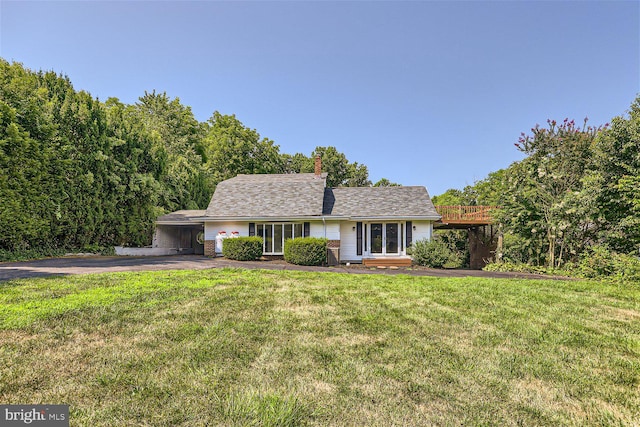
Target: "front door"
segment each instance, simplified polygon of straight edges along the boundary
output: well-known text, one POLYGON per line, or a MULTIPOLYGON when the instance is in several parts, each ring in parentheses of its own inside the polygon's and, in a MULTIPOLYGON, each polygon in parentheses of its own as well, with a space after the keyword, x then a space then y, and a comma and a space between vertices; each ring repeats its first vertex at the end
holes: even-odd
POLYGON ((399 255, 399 235, 400 223, 370 223, 370 253, 376 255, 399 255))

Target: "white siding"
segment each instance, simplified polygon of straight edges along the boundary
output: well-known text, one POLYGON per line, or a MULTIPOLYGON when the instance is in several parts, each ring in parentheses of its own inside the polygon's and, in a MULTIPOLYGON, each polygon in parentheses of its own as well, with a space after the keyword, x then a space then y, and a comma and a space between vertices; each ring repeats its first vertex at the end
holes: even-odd
POLYGON ((320 237, 325 237, 323 224, 320 220, 320 222, 310 222, 310 237, 317 237, 322 238, 320 237))
POLYGON ((412 221, 412 225, 416 227, 416 229, 412 231, 412 240, 415 241, 425 239, 431 240, 433 227, 433 222, 429 221, 412 221))
POLYGON ((341 261, 354 261, 362 259, 362 255, 357 255, 357 240, 356 231, 352 229, 356 226, 356 222, 349 222, 345 221, 340 224, 340 255, 341 261))
POLYGON ((340 240, 340 223, 337 221, 327 221, 324 223, 321 221, 317 221, 315 222, 310 222, 310 233, 311 237, 325 237, 330 240, 340 240))
POLYGON ((247 222, 205 222, 205 240, 215 240, 216 237, 219 231, 226 231, 227 236, 229 236, 235 231, 239 232, 239 236, 248 236, 249 227, 247 222))

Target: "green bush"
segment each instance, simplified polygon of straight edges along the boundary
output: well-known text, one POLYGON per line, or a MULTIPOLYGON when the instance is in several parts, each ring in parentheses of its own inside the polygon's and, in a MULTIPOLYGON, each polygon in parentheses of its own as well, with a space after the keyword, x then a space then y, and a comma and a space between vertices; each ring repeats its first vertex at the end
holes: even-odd
POLYGON ((584 278, 609 279, 617 281, 621 283, 640 283, 640 260, 636 256, 617 253, 610 250, 605 246, 599 245, 593 247, 588 251, 582 254, 580 260, 577 264, 577 274, 584 278))
POLYGON ((516 262, 505 261, 501 262, 496 262, 487 264, 483 269, 484 271, 503 272, 535 273, 542 274, 549 272, 547 268, 543 266, 536 266, 524 263, 516 262))
POLYGON ((430 240, 426 239, 422 239, 414 242, 408 252, 412 255, 413 262, 418 265, 434 268, 456 268, 462 266, 462 259, 456 252, 452 251, 448 245, 442 241, 434 239, 430 240))
POLYGON ((286 240, 284 248, 284 258, 286 262, 298 265, 317 266, 326 264, 327 258, 327 246, 328 240, 324 238, 305 237, 286 240))
POLYGON ((569 276, 602 280, 623 284, 640 284, 640 260, 636 256, 617 253, 601 245, 596 245, 582 255, 577 263, 568 263, 561 269, 555 269, 523 263, 517 263, 506 261, 489 264, 482 269, 486 271, 509 272, 517 272, 547 274, 561 276, 569 276))
POLYGON ((243 261, 251 261, 259 259, 262 255, 263 247, 263 241, 261 237, 253 236, 247 237, 228 238, 223 241, 222 250, 223 256, 229 259, 243 261))
POLYGON ((11 261, 22 261, 46 258, 51 257, 61 257, 68 251, 63 248, 48 248, 44 247, 40 248, 23 249, 10 251, 11 250, 0 249, 0 262, 11 261))

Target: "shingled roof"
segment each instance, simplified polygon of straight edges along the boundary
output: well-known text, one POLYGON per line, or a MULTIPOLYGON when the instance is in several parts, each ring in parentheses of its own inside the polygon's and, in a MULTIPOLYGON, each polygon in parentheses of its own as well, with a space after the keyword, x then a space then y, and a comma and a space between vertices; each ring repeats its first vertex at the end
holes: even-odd
POLYGON ((218 184, 210 203, 205 213, 206 218, 283 218, 321 216, 323 212, 323 199, 327 173, 316 175, 312 173, 302 173, 300 174, 267 174, 239 175, 218 184))
POLYGON ((440 218, 433 204, 425 187, 421 186, 408 186, 404 187, 357 187, 329 188, 325 190, 323 214, 341 217, 373 218, 380 217, 394 217, 436 219, 440 218))

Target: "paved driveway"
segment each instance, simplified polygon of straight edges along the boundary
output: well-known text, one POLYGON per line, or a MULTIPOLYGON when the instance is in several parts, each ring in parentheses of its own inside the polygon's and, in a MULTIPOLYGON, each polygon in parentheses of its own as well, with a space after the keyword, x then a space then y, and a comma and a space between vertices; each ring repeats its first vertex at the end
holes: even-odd
POLYGON ((201 269, 230 267, 236 268, 332 272, 338 272, 356 274, 407 274, 417 276, 457 277, 522 278, 548 279, 552 277, 521 273, 510 273, 488 272, 473 270, 446 270, 419 268, 411 269, 385 270, 365 268, 361 266, 315 267, 294 266, 281 261, 268 261, 242 262, 227 260, 223 258, 210 258, 202 256, 188 255, 178 255, 176 256, 146 257, 74 257, 52 258, 41 260, 20 262, 0 263, 0 281, 4 281, 21 278, 44 277, 48 276, 127 271, 146 271, 176 269, 201 269))

